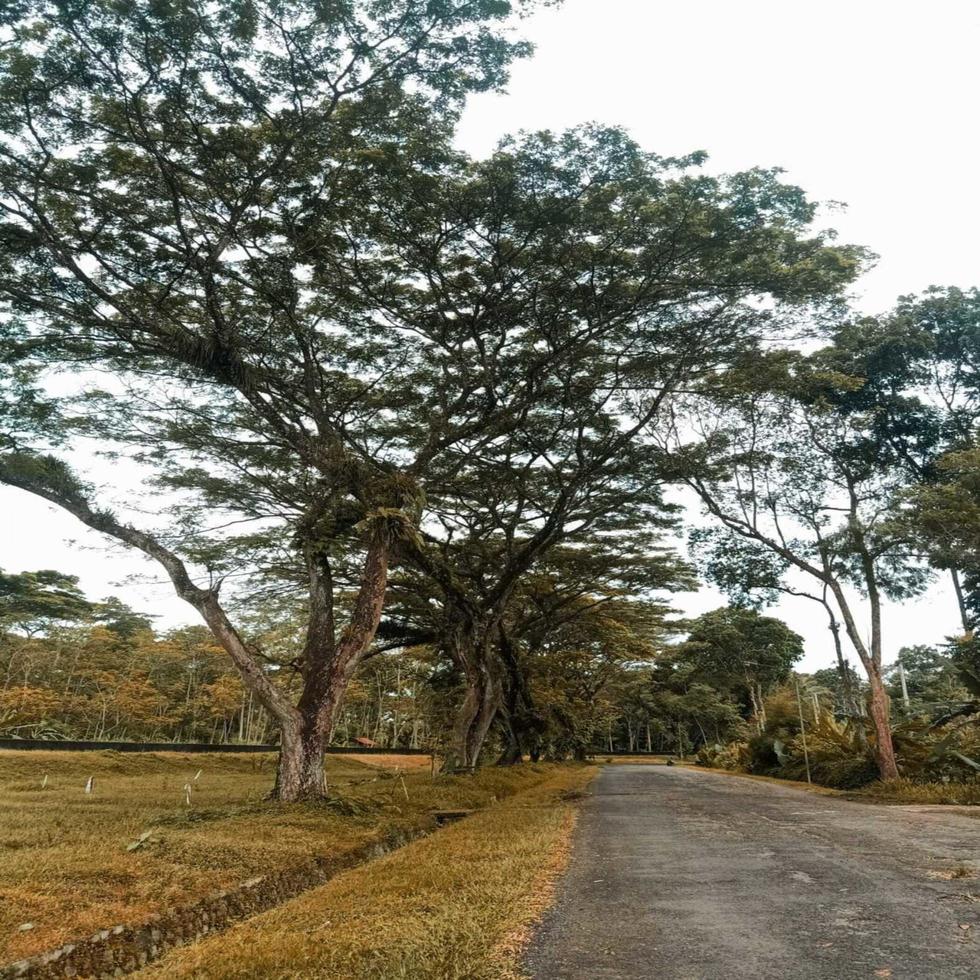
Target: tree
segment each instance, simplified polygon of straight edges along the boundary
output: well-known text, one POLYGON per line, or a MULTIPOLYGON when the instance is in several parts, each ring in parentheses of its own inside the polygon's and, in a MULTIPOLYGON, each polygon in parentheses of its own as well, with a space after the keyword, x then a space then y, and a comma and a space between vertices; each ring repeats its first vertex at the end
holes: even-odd
MULTIPOLYGON (((442 646, 468 680, 449 765, 472 768, 499 707, 503 687, 496 643, 508 603, 519 582, 550 549, 614 523, 657 521, 661 480, 654 455, 640 438, 678 391, 758 344, 773 318, 755 302, 763 296, 781 308, 825 301, 856 273, 861 253, 811 233, 813 208, 799 189, 781 183, 773 172, 753 171, 715 180, 693 171, 701 156, 669 161, 644 152, 619 131, 592 128, 556 136, 547 132, 504 147, 483 166, 459 202, 443 190, 425 208, 407 213, 399 245, 403 257, 418 227, 434 229, 429 239, 410 253, 425 289, 393 293, 388 312, 432 337, 434 321, 444 335, 446 310, 454 327, 448 338, 480 351, 480 372, 491 369, 492 383, 484 389, 491 406, 506 398, 514 406, 498 429, 482 423, 437 460, 423 450, 411 471, 425 474, 426 500, 439 528, 399 542, 404 559, 429 580, 443 611, 442 646)), ((441 333, 428 370, 460 372, 441 333)), ((372 284, 372 303, 385 291, 372 284)), ((384 282, 376 271, 366 282, 384 282)), ((436 445, 446 437, 435 427, 436 445)))
MULTIPOLYGON (((571 755, 580 760, 607 741, 612 750, 613 727, 629 714, 624 689, 631 678, 660 651, 667 632, 662 607, 641 601, 614 599, 603 602, 591 597, 576 601, 563 620, 555 623, 535 649, 523 651, 527 690, 539 723, 531 729, 515 733, 507 731, 508 739, 516 735, 522 748, 526 746, 533 760, 541 755, 561 760, 571 755)), ((505 754, 511 746, 505 741, 505 754)))
POLYGON ((734 607, 724 607, 701 615, 691 622, 687 638, 677 654, 692 666, 697 677, 712 687, 723 692, 736 690, 744 693, 760 731, 765 730, 764 695, 768 689, 787 678, 803 653, 802 638, 778 619, 761 615, 753 610, 734 607))
MULTIPOLYGON (((825 390, 824 395, 839 413, 863 415, 867 438, 873 441, 883 462, 905 471, 908 481, 928 495, 929 489, 947 482, 945 458, 974 448, 976 424, 980 416, 980 291, 930 287, 922 296, 903 296, 888 315, 847 323, 832 333, 832 344, 819 353, 823 367, 861 380, 859 385, 825 390)), ((926 549, 934 566, 949 571, 959 606, 964 631, 971 629, 970 601, 977 605, 980 600, 968 598, 979 582, 967 556, 944 551, 940 541, 928 542, 918 531, 914 513, 902 529, 926 549)))
POLYGON ((9 366, 22 407, 11 415, 0 479, 59 504, 86 523, 159 561, 181 595, 199 611, 281 731, 277 795, 290 800, 322 793, 322 751, 346 688, 378 629, 390 561, 406 561, 435 583, 447 607, 445 645, 469 679, 456 737, 463 766, 475 759, 500 701, 491 646, 509 595, 522 575, 571 528, 656 492, 645 453, 630 444, 681 385, 728 358, 771 324, 764 303, 803 304, 835 294, 856 272, 859 254, 810 231, 814 206, 773 172, 753 171, 717 180, 689 172, 702 157, 668 160, 644 153, 614 129, 530 137, 475 165, 451 150, 448 137, 463 93, 499 84, 511 59, 525 52, 494 27, 512 8, 499 0, 423 5, 379 0, 337 8, 296 4, 153 7, 55 4, 51 7, 28 2, 8 16, 13 35, 0 70, 0 206, 4 211, 1 292, 8 302, 9 366), (230 619, 219 584, 248 568, 266 591, 304 589, 309 623, 297 667, 303 687, 295 704, 230 619), (66 436, 93 438, 150 471, 172 497, 165 533, 135 528, 53 452, 66 436), (425 536, 426 507, 448 523, 500 486, 487 533, 507 541, 507 556, 481 596, 454 572, 455 546, 425 536), (55 406, 44 394, 43 371, 77 366, 83 391, 55 406))
POLYGON ((35 572, 9 573, 0 572, 0 628, 22 631, 30 636, 57 623, 75 622, 92 618, 95 612, 95 606, 87 600, 78 586, 77 577, 51 570, 40 570, 35 572))
POLYGON ((980 458, 980 449, 973 447, 949 452, 937 459, 933 478, 910 489, 904 502, 906 506, 896 514, 896 522, 922 549, 936 567, 949 569, 963 574, 966 588, 961 587, 959 574, 954 577, 964 632, 971 633, 980 619, 980 591, 976 588, 980 580, 980 458))
POLYGON ((529 754, 533 759, 555 728, 562 732, 560 742, 580 755, 595 735, 595 724, 572 727, 570 720, 588 714, 587 705, 574 709, 574 699, 565 701, 561 712, 554 709, 555 690, 562 670, 574 665, 579 684, 591 654, 596 682, 607 683, 609 674, 624 666, 636 667, 658 654, 674 628, 668 618, 671 609, 657 596, 694 587, 689 569, 649 531, 625 535, 596 535, 591 542, 559 544, 518 587, 501 625, 499 651, 503 669, 503 698, 499 714, 506 742, 501 762, 512 763, 529 754), (548 676, 551 701, 539 699, 538 687, 543 674, 548 676))
POLYGON ((720 690, 703 679, 696 665, 685 655, 682 644, 661 654, 652 670, 641 673, 634 683, 638 685, 651 747, 655 734, 661 751, 668 749, 683 757, 698 746, 699 741, 702 747, 710 742, 723 743, 742 736, 745 726, 742 716, 742 706, 729 690, 720 690))
POLYGON ((888 519, 904 486, 904 472, 881 455, 868 413, 838 412, 825 390, 860 386, 860 381, 825 370, 819 357, 809 361, 781 354, 751 367, 748 374, 737 371, 716 386, 711 409, 693 407, 703 439, 686 447, 681 429, 660 444, 674 460, 679 478, 698 494, 708 513, 735 535, 765 547, 787 565, 828 590, 848 636, 868 676, 870 709, 875 728, 877 757, 882 779, 898 776, 889 720, 889 703, 882 676, 882 601, 885 596, 906 597, 922 590, 927 577, 906 537, 896 535, 888 519), (867 643, 847 587, 857 587, 867 599, 869 615, 867 643))
POLYGON ((954 702, 962 703, 970 699, 957 674, 956 664, 950 653, 937 648, 924 645, 910 647, 903 647, 899 650, 895 664, 890 667, 885 676, 890 686, 892 698, 903 697, 907 690, 912 709, 936 715, 945 714, 954 702), (899 668, 899 662, 904 673, 904 689, 899 668))
POLYGON ((532 6, 492 0, 422 4, 406 0, 311 5, 291 2, 142 4, 35 2, 8 6, 2 23, 11 36, 0 54, 0 260, 9 370, 4 387, 20 404, 9 412, 0 479, 63 506, 86 524, 160 562, 180 595, 201 614, 251 690, 278 723, 282 748, 274 795, 287 801, 323 793, 323 748, 346 685, 370 643, 379 619, 392 543, 417 518, 417 490, 365 449, 371 425, 384 410, 372 396, 398 359, 393 337, 351 328, 338 304, 344 283, 322 288, 317 272, 332 268, 330 255, 357 248, 347 235, 374 206, 366 173, 444 167, 448 129, 465 92, 497 87, 526 46, 508 39, 500 24, 514 10, 532 6), (222 577, 249 558, 264 569, 277 558, 305 576, 309 622, 301 660, 302 692, 293 704, 233 624, 218 595, 222 577), (166 470, 166 483, 194 497, 169 523, 185 525, 170 535, 135 528, 49 450, 69 435, 108 440, 138 462, 166 470), (83 398, 61 412, 44 393, 43 370, 82 368, 83 398), (353 581, 347 626, 338 631, 333 561, 340 552, 353 581), (230 522, 249 521, 267 533, 232 537, 200 533, 218 513, 230 522), (92 371, 108 375, 103 391, 94 389, 92 371), (208 585, 194 581, 201 566, 210 572, 208 585))
POLYGON ((689 541, 701 572, 737 606, 742 608, 759 609, 774 603, 783 595, 807 599, 819 603, 826 613, 836 655, 838 678, 845 712, 853 717, 862 714, 858 693, 860 686, 844 654, 841 637, 841 627, 827 583, 822 582, 812 591, 795 581, 790 574, 793 565, 761 542, 742 536, 723 524, 693 529, 689 535, 689 541))

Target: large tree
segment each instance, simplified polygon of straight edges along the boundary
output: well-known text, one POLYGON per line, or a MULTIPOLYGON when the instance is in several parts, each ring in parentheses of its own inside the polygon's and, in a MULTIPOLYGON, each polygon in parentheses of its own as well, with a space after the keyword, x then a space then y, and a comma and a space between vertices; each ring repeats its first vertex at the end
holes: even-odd
POLYGON ((697 493, 707 513, 730 532, 773 553, 781 564, 813 583, 822 602, 825 590, 868 677, 870 711, 875 729, 878 764, 882 779, 898 776, 889 720, 889 701, 883 678, 883 600, 912 596, 923 588, 928 576, 906 535, 896 533, 891 518, 906 481, 903 468, 881 451, 873 412, 839 411, 836 405, 839 391, 860 387, 861 380, 828 370, 821 354, 808 359, 779 353, 732 372, 704 392, 661 445, 677 468, 677 478, 697 493), (867 601, 867 621, 863 624, 854 589, 867 601))
POLYGON ((490 0, 364 0, 334 4, 275 2, 74 3, 37 1, 6 6, 0 68, 0 264, 9 370, 3 391, 19 401, 6 415, 2 479, 64 507, 91 527, 143 552, 163 566, 180 595, 198 610, 282 732, 276 795, 290 801, 323 793, 323 748, 346 683, 369 646, 380 614, 392 541, 418 518, 418 488, 368 450, 380 411, 378 386, 398 386, 396 338, 377 324, 345 321, 341 282, 321 283, 333 255, 357 249, 357 226, 377 209, 375 175, 414 168, 436 172, 451 159, 445 139, 464 93, 498 86, 525 45, 508 39, 501 22, 524 4, 490 0), (250 559, 264 572, 277 563, 304 569, 309 622, 300 662, 302 694, 289 701, 233 624, 218 595, 221 578, 250 559), (139 529, 50 451, 70 434, 94 436, 157 470, 192 498, 183 527, 139 529), (44 368, 76 368, 85 397, 58 411, 44 395, 44 368), (338 630, 333 558, 360 565, 347 598, 348 622, 338 630), (266 533, 220 540, 194 531, 227 521, 249 521, 266 533))
POLYGON ((775 172, 753 171, 716 179, 697 171, 700 155, 673 161, 644 152, 621 132, 591 127, 558 136, 546 132, 504 145, 457 195, 417 193, 418 207, 396 220, 387 214, 376 238, 391 241, 389 254, 357 264, 358 294, 366 310, 379 310, 433 341, 421 388, 445 389, 446 377, 475 376, 469 387, 480 392, 472 428, 445 453, 446 432, 422 417, 430 438, 408 470, 423 479, 433 520, 398 546, 406 561, 433 583, 443 610, 442 645, 467 679, 467 694, 458 716, 451 765, 472 767, 500 704, 503 685, 496 643, 509 600, 523 577, 557 545, 581 535, 659 520, 662 510, 656 457, 639 437, 658 422, 675 395, 763 342, 778 321, 772 311, 827 300, 853 277, 861 257, 857 250, 833 245, 812 227, 814 208, 799 189, 782 183, 775 172), (391 289, 391 268, 412 265, 416 289, 391 289), (486 411, 509 405, 497 424, 487 425, 486 411), (465 354, 476 351, 478 360, 464 368, 465 354), (474 555, 482 567, 478 576, 469 568, 474 555))
POLYGON ((489 649, 510 596, 522 576, 569 531, 656 496, 649 455, 633 443, 675 391, 756 342, 772 321, 769 307, 804 303, 833 294, 855 274, 857 255, 812 231, 813 205, 770 171, 718 179, 691 171, 701 158, 666 160, 647 154, 617 131, 593 130, 508 144, 484 164, 472 164, 447 148, 455 107, 464 91, 498 84, 511 57, 523 51, 490 28, 512 8, 502 2, 420 4, 380 2, 323 7, 296 4, 131 6, 23 4, 11 17, 16 42, 4 50, 0 200, 5 212, 2 292, 10 306, 11 370, 23 395, 33 371, 75 365, 87 388, 56 415, 39 386, 11 421, 1 478, 67 508, 87 524, 159 560, 183 597, 199 610, 283 733, 278 793, 292 799, 322 792, 322 749, 347 684, 375 635, 393 555, 435 582, 446 610, 444 644, 470 681, 458 725, 461 764, 471 765, 500 702, 489 649), (292 589, 302 578, 309 623, 297 668, 303 692, 294 704, 232 622, 217 592, 222 579, 251 572, 292 589), (92 436, 153 471, 167 491, 167 534, 136 528, 50 450, 68 433, 92 436), (486 511, 489 497, 496 501, 479 534, 506 543, 493 579, 474 591, 456 569, 460 555, 448 533, 458 512, 486 511))

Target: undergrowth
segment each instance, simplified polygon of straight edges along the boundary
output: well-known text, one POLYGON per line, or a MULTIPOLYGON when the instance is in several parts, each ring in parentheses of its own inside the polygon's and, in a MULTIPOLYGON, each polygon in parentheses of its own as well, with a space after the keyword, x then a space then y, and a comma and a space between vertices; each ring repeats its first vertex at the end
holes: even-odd
MULTIPOLYGON (((765 731, 745 741, 703 747, 696 757, 700 765, 797 781, 806 780, 808 764, 811 780, 818 785, 841 790, 859 790, 868 786, 868 793, 883 798, 876 760, 874 731, 869 723, 838 720, 824 705, 804 707, 805 737, 801 731, 799 705, 794 691, 782 689, 767 697, 765 704, 767 722, 765 731)), ((895 797, 904 796, 910 802, 980 802, 980 725, 973 719, 948 728, 934 726, 928 719, 913 718, 901 720, 892 731, 901 780, 895 781, 895 797)))

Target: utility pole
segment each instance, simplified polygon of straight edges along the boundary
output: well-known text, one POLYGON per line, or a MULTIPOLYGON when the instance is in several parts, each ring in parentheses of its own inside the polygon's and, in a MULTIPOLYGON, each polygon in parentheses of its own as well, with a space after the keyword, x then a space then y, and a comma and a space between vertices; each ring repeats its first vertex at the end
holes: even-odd
POLYGON ((901 686, 903 703, 906 714, 910 714, 910 700, 907 685, 905 671, 900 656, 897 660, 898 668, 901 686))
POLYGON ((805 724, 800 693, 799 683, 796 679, 795 684, 801 730, 802 744, 805 762, 807 782, 812 783, 805 729, 805 724))

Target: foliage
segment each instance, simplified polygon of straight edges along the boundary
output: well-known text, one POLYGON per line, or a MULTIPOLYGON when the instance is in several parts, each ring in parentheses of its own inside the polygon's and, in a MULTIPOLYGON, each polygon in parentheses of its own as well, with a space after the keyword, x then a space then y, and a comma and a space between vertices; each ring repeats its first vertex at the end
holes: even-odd
POLYGON ((94 615, 95 610, 78 587, 78 578, 51 570, 42 570, 15 574, 5 573, 0 570, 0 629, 19 630, 30 635, 60 622, 75 620, 94 615))
POLYGON ((681 654, 692 666, 697 675, 719 690, 739 690, 747 695, 746 707, 757 708, 756 691, 763 691, 784 680, 803 653, 802 638, 778 619, 761 615, 753 610, 734 607, 724 607, 701 615, 690 623, 688 637, 681 649, 681 654))
POLYGON ((221 742, 240 739, 263 742, 270 736, 269 719, 256 710, 223 653, 203 626, 175 629, 157 636, 149 629, 123 636, 104 625, 94 623, 61 626, 25 640, 12 633, 0 635, 0 670, 5 682, 0 694, 0 733, 6 736, 27 737, 51 736, 70 739, 221 742))
MULTIPOLYGON (((851 718, 840 720, 822 704, 805 696, 798 700, 796 687, 778 689, 766 698, 765 708, 768 721, 766 731, 756 735, 746 743, 737 742, 726 745, 706 745, 696 758, 701 764, 794 780, 807 779, 807 765, 813 782, 836 789, 851 789, 869 785, 878 778, 873 742, 875 733, 867 723, 851 718)), ((927 718, 912 718, 898 723, 892 731, 902 779, 916 783, 972 783, 980 770, 980 725, 975 721, 937 727, 927 718)))
POLYGON ((370 643, 379 619, 391 549, 400 537, 416 534, 422 491, 401 465, 431 431, 440 404, 452 447, 463 424, 500 422, 500 413, 475 408, 472 371, 453 373, 455 391, 426 389, 417 369, 433 360, 424 340, 406 357, 398 340, 413 336, 411 323, 386 321, 378 302, 363 307, 360 273, 381 273, 388 297, 412 295, 413 262, 388 267, 394 251, 375 202, 385 200, 402 216, 426 180, 447 190, 466 179, 466 164, 448 144, 465 93, 498 88, 528 47, 512 37, 507 18, 536 4, 498 0, 420 4, 410 0, 360 0, 354 3, 83 4, 37 1, 5 7, 0 68, 0 291, 5 345, 0 468, 2 481, 55 502, 89 526, 159 561, 181 596, 201 614, 283 736, 282 795, 315 795, 317 786, 298 786, 302 753, 312 751, 332 725, 345 683, 370 643), (297 689, 288 694, 240 637, 218 592, 231 572, 243 587, 303 594, 309 614, 297 689), (124 459, 167 500, 158 528, 137 528, 53 450, 87 436, 112 460, 124 459), (51 390, 49 372, 74 373, 74 384, 51 390), (424 434, 405 423, 419 411, 427 413, 424 434), (408 403, 400 392, 415 388, 426 395, 408 403))
POLYGON ((912 712, 937 717, 945 713, 956 703, 966 703, 970 698, 970 693, 964 685, 954 657, 948 650, 922 645, 901 648, 897 655, 897 661, 885 674, 891 696, 896 700, 902 697, 902 691, 898 661, 900 661, 905 675, 905 685, 908 692, 912 712))

